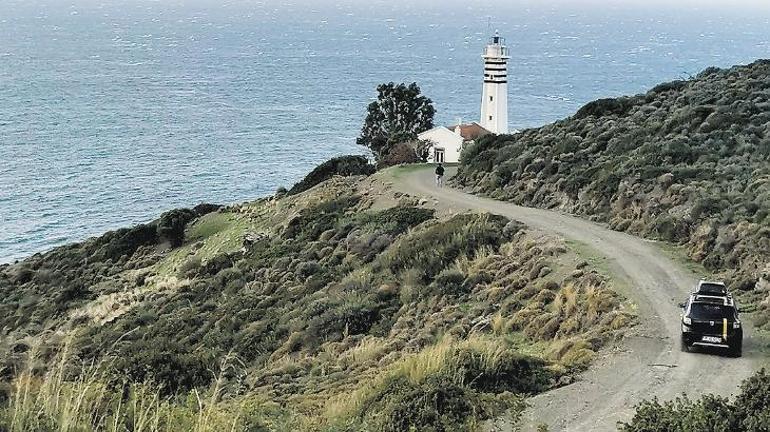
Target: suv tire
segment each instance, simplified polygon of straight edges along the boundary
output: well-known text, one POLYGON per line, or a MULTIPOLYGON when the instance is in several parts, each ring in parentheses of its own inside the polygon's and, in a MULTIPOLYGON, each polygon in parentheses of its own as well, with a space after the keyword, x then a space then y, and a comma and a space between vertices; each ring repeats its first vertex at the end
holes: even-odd
POLYGON ((742 357, 742 340, 739 340, 733 344, 729 349, 730 355, 737 358, 742 357))
POLYGON ((686 352, 689 353, 690 351, 690 347, 685 340, 683 336, 680 341, 680 347, 682 352, 686 352))

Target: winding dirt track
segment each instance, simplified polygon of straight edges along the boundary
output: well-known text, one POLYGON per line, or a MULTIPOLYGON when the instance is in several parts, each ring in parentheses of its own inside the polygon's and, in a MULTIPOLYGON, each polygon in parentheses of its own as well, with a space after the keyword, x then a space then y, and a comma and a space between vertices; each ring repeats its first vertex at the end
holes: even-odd
MULTIPOLYGON (((745 328, 744 356, 738 359, 721 356, 717 353, 681 353, 679 346, 680 327, 678 303, 686 298, 698 278, 667 257, 654 243, 575 217, 550 211, 522 207, 469 194, 447 187, 435 188, 432 170, 426 168, 394 178, 394 187, 401 192, 436 200, 439 208, 451 211, 483 211, 503 215, 523 222, 532 227, 587 244, 598 253, 607 257, 616 276, 624 280, 630 288, 622 293, 638 306, 639 323, 620 344, 606 350, 588 371, 575 383, 532 398, 520 425, 514 426, 505 419, 500 419, 491 428, 498 431, 533 430, 540 424, 546 424, 550 431, 616 431, 618 422, 630 420, 634 405, 643 399, 656 396, 664 401, 685 393, 696 398, 705 393, 714 393, 726 396, 735 393, 741 380, 752 374, 759 366, 761 358, 752 339, 751 325, 745 328)), ((447 170, 448 177, 455 173, 447 170)))

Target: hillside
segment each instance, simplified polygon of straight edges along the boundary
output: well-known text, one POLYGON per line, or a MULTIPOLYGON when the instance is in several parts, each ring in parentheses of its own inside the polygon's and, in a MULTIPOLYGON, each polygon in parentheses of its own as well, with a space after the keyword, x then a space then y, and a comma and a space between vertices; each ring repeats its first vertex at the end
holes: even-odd
POLYGON ((519 223, 487 214, 439 214, 415 198, 379 187, 384 182, 365 176, 335 177, 310 187, 328 177, 317 173, 297 192, 230 207, 204 206, 167 212, 158 221, 119 231, 0 267, 0 373, 0 429, 18 431, 117 429, 122 430, 351 430, 475 430, 481 421, 509 410, 514 415, 521 411, 523 397, 570 382, 603 345, 617 338, 634 316, 612 290, 611 281, 560 238, 533 231, 519 223))
POLYGON ((552 209, 585 216, 608 224, 614 229, 682 245, 688 255, 711 271, 718 272, 740 293, 749 310, 760 308, 763 312, 756 315, 756 325, 768 327, 770 294, 770 60, 722 70, 711 67, 692 79, 661 84, 645 94, 590 102, 570 118, 514 135, 486 137, 464 152, 455 184, 472 192, 524 205, 552 209))

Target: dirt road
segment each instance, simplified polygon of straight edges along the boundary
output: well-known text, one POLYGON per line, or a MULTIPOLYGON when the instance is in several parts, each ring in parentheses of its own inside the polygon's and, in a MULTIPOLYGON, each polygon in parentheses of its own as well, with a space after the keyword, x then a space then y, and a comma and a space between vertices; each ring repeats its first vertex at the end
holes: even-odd
MULTIPOLYGON (((680 328, 678 303, 685 299, 697 280, 697 275, 692 274, 669 258, 652 242, 612 230, 579 218, 549 211, 522 207, 472 195, 447 187, 439 189, 434 184, 432 170, 426 169, 396 175, 394 187, 400 191, 438 201, 436 205, 442 209, 454 211, 478 210, 503 215, 523 222, 532 227, 557 234, 586 244, 610 260, 612 270, 617 277, 624 279, 629 288, 623 293, 638 307, 639 323, 619 345, 606 350, 589 370, 574 384, 534 397, 520 425, 515 427, 504 419, 498 420, 491 429, 502 431, 520 430, 529 431, 544 423, 553 431, 615 431, 617 422, 629 420, 635 404, 646 398, 671 399, 683 393, 696 397, 704 393, 727 395, 735 393, 741 380, 752 374, 762 361, 752 337, 750 326, 745 328, 744 356, 739 359, 720 356, 716 353, 681 353, 679 345, 680 328)), ((448 170, 448 177, 455 172, 448 170)))

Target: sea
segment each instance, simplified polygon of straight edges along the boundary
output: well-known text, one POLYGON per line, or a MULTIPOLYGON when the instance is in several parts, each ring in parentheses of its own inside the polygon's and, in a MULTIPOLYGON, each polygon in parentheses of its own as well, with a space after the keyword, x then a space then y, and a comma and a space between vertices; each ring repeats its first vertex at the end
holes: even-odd
POLYGON ((563 118, 593 99, 643 92, 660 82, 691 77, 706 67, 742 64, 770 55, 770 8, 764 2, 560 0, 521 1, 293 0, 0 0, 0 262, 11 262, 48 249, 118 228, 150 221, 166 210, 206 202, 227 204, 246 201, 273 193, 280 186, 290 187, 317 164, 336 155, 367 153, 354 143, 378 83, 415 81, 436 106, 438 125, 478 119, 482 79, 481 51, 495 29, 506 38, 511 52, 509 71, 509 117, 512 128, 535 127, 563 118))

